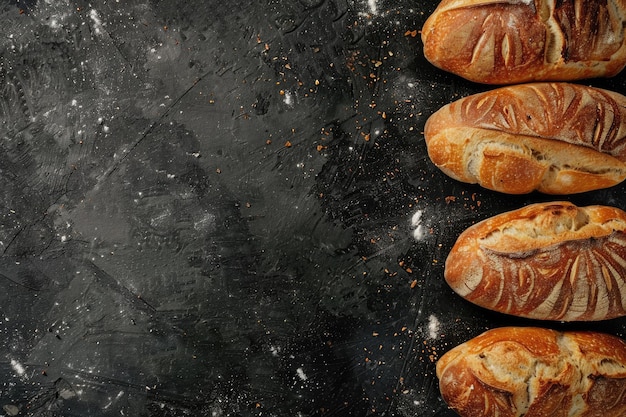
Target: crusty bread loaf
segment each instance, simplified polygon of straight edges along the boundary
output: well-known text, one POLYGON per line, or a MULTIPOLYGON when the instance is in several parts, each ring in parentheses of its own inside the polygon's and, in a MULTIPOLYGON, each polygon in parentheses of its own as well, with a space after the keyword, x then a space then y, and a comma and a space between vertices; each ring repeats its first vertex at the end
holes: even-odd
POLYGON ((435 66, 475 82, 491 84, 512 84, 533 81, 567 81, 587 78, 615 76, 626 66, 626 0, 569 0, 556 2, 545 0, 443 0, 421 29, 425 57, 435 66))
POLYGON ((485 308, 507 314, 534 319, 566 321, 598 321, 626 315, 626 213, 616 208, 605 206, 578 207, 568 201, 533 204, 494 216, 470 227, 461 233, 446 260, 444 274, 446 281, 454 291, 467 300, 485 308))
POLYGON ((479 184, 486 188, 510 194, 524 194, 535 190, 550 194, 572 194, 609 187, 626 179, 626 97, 607 90, 568 83, 532 83, 521 85, 504 87, 462 98, 439 109, 426 122, 424 134, 430 159, 446 174, 460 181, 479 184))
POLYGON ((463 417, 622 417, 626 415, 626 344, 617 337, 595 332, 561 332, 540 328, 507 327, 490 330, 444 354, 437 363, 436 369, 442 396, 449 406, 463 417))

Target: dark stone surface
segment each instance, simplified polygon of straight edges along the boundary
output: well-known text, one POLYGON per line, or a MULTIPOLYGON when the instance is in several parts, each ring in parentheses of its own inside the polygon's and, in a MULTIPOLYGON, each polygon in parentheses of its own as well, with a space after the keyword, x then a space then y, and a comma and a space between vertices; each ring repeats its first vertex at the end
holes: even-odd
MULTIPOLYGON (((527 322, 486 312, 457 298, 442 281, 443 262, 458 233, 475 221, 547 196, 508 197, 448 179, 429 162, 421 133, 426 119, 438 107, 464 95, 485 89, 434 69, 423 59, 418 31, 435 4, 414 1, 316 0, 202 1, 144 0, 47 1, 19 0, 0 6, 3 34, 0 40, 0 336, 0 403, 6 415, 59 416, 452 416, 439 396, 434 364, 441 353, 491 327, 527 322)), ((624 186, 567 198, 578 204, 603 203, 625 208, 624 186)), ((588 82, 625 93, 624 77, 588 82)), ((618 320, 593 326, 622 336, 625 322, 618 320)))

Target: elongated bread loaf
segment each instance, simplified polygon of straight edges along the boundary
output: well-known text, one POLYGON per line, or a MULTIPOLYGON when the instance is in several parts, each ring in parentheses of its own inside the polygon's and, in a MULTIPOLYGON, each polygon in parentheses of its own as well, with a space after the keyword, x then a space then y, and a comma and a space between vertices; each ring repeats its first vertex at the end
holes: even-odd
POLYGON ((505 327, 487 331, 475 338, 450 350, 439 359, 436 369, 442 396, 449 406, 463 417, 621 417, 626 416, 626 344, 618 337, 596 332, 561 332, 540 328, 505 327))
POLYGON ((566 321, 598 321, 626 315, 626 213, 616 208, 605 206, 578 207, 567 201, 535 204, 497 215, 471 226, 461 233, 446 260, 444 274, 446 281, 455 292, 469 301, 482 307, 502 313, 534 319, 566 321))
POLYGON ((443 0, 421 29, 425 56, 433 65, 472 81, 490 84, 512 84, 533 81, 568 81, 589 78, 614 76, 626 66, 626 0, 568 0, 562 1, 534 0, 443 0))
POLYGON ((521 85, 504 87, 462 98, 439 109, 426 122, 424 134, 430 158, 444 173, 460 181, 479 184, 486 188, 510 194, 523 194, 536 190, 549 194, 572 194, 609 187, 626 179, 626 97, 610 91, 568 83, 532 83, 521 85))

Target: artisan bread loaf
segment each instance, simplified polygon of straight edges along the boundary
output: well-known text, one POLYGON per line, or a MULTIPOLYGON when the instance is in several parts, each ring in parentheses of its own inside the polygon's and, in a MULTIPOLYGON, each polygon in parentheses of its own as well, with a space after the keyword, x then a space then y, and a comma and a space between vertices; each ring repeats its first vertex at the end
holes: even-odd
POLYGON ((442 396, 449 406, 464 417, 626 417, 626 344, 618 337, 596 332, 561 332, 540 328, 505 327, 487 331, 475 338, 448 351, 437 362, 436 369, 442 396))
POLYGON ((532 83, 521 85, 503 87, 465 97, 446 105, 430 116, 426 123, 424 134, 429 156, 434 164, 454 179, 469 183, 477 183, 486 188, 509 194, 523 194, 536 190, 549 194, 572 194, 609 187, 626 179, 626 97, 607 90, 568 83, 532 83))
POLYGON ((533 204, 486 219, 468 228, 459 235, 446 260, 444 274, 445 280, 455 292, 467 300, 482 307, 502 313, 534 319, 566 321, 598 321, 626 315, 626 213, 619 209, 606 206, 578 207, 568 202, 550 202, 533 204))
POLYGON ((567 0, 558 2, 545 0, 443 0, 425 23, 421 31, 425 57, 435 66, 475 82, 491 84, 512 84, 533 81, 569 81, 587 78, 615 76, 626 66, 626 0, 567 0))

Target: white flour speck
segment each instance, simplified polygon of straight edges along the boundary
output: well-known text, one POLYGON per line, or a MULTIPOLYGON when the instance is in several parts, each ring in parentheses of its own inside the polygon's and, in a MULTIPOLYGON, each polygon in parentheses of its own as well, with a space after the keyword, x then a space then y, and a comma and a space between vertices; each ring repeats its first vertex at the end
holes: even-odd
POLYGON ((412 215, 411 224, 414 228, 415 227, 419 226, 421 224, 421 220, 423 215, 423 211, 421 210, 417 210, 419 211, 415 212, 413 216, 412 215))
POLYGON ((278 356, 281 349, 279 346, 271 346, 270 349, 271 354, 276 357, 278 356))
POLYGON ((25 370, 22 364, 13 359, 11 359, 10 363, 14 371, 20 376, 24 375, 25 371, 25 370))
POLYGON ((304 371, 300 366, 296 371, 298 377, 303 381, 309 380, 308 379, 308 378, 304 371))
POLYGON ((426 235, 426 230, 422 223, 423 211, 418 209, 413 215, 411 219, 411 227, 413 230, 412 235, 415 240, 423 240, 426 235))
POLYGON ((435 316, 430 314, 429 318, 428 327, 429 338, 432 339, 436 339, 440 330, 440 323, 439 319, 435 316))
POLYGON ((90 18, 92 19, 94 28, 94 32, 97 34, 101 34, 102 32, 102 22, 99 16, 97 11, 95 9, 91 9, 89 13, 90 18))
POLYGON ((284 103, 289 106, 292 106, 293 104, 293 96, 291 92, 287 91, 285 91, 284 94, 284 103))
POLYGON ((378 10, 376 0, 368 0, 368 4, 369 10, 372 15, 376 15, 378 14, 378 10))

